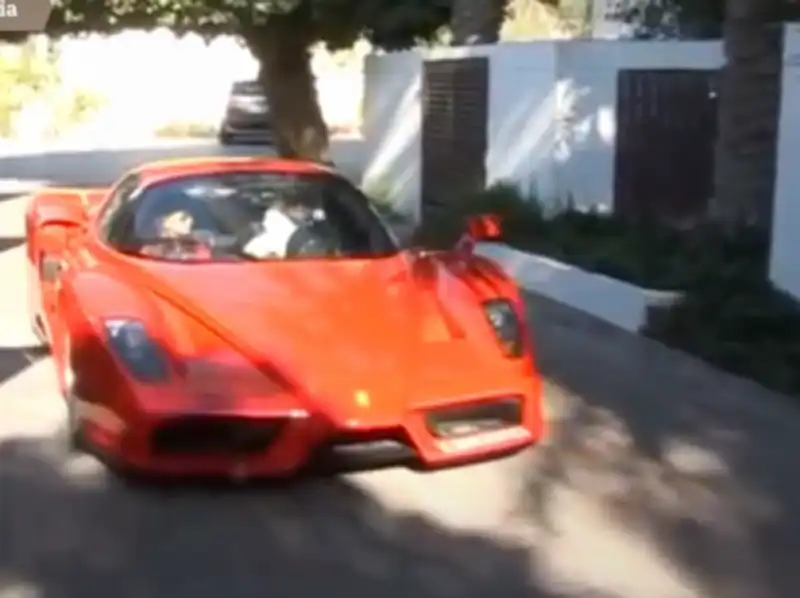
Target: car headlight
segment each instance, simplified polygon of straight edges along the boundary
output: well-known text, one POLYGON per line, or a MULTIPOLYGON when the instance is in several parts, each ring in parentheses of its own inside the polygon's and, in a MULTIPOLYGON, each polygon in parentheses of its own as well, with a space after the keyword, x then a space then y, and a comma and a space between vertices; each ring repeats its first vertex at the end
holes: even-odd
POLYGON ((524 350, 524 337, 523 324, 518 316, 514 306, 508 299, 495 299, 483 303, 484 312, 489 323, 492 328, 504 354, 510 358, 518 358, 523 356, 524 350))
POLYGON ((108 319, 104 323, 108 344, 121 361, 127 366, 128 370, 133 377, 142 382, 156 382, 165 380, 169 374, 169 367, 166 354, 158 344, 152 340, 143 324, 137 320, 125 319, 108 319))

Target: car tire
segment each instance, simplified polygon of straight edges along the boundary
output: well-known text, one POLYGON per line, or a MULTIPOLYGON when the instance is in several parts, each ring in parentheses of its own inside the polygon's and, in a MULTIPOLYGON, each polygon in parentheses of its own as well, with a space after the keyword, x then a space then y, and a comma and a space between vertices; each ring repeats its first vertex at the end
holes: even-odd
POLYGON ((64 396, 67 414, 65 429, 66 449, 68 453, 82 453, 83 441, 81 429, 77 414, 77 401, 73 393, 64 396))
MULTIPOLYGON (((68 454, 82 452, 83 441, 80 420, 78 414, 78 398, 74 386, 74 376, 71 371, 71 367, 67 364, 63 375, 68 381, 63 394, 63 398, 66 409, 66 417, 64 434, 65 438, 65 448, 68 454)), ((71 362, 68 347, 63 358, 63 363, 68 364, 71 362)))

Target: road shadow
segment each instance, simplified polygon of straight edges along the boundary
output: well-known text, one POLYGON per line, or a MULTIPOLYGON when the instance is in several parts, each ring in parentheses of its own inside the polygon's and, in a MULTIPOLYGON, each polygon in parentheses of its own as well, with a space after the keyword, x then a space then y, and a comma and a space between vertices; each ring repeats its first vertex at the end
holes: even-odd
MULTIPOLYGON (((210 156, 253 156, 274 154, 274 147, 249 144, 245 145, 223 146, 213 142, 188 142, 184 143, 155 144, 135 147, 49 149, 45 147, 33 150, 22 150, 17 154, 0 156, 0 179, 12 179, 16 187, 20 187, 27 181, 46 181, 50 185, 73 186, 106 186, 113 182, 126 171, 146 162, 174 158, 210 156)), ((363 167, 363 141, 359 139, 334 138, 331 143, 332 157, 337 166, 345 176, 358 180, 363 167)))
POLYGON ((48 598, 104 598, 108 596, 166 598, 226 596, 231 598, 269 595, 317 598, 323 596, 449 597, 604 598, 595 594, 552 593, 530 573, 534 570, 529 550, 485 537, 449 530, 419 515, 390 512, 349 477, 306 480, 271 490, 260 486, 238 488, 217 486, 204 492, 178 487, 132 487, 81 459, 65 459, 53 439, 12 439, 0 445, 0 486, 3 490, 3 508, 0 512, 0 593, 48 598))
POLYGON ((800 442, 799 414, 787 400, 751 383, 716 371, 699 361, 647 339, 635 336, 540 296, 529 295, 528 302, 539 367, 545 379, 552 422, 548 445, 536 452, 529 476, 526 513, 544 528, 552 527, 556 496, 565 491, 578 493, 603 509, 608 518, 628 534, 636 534, 703 590, 702 595, 721 597, 780 598, 800 595, 800 479, 796 474, 800 442))
POLYGON ((22 372, 47 356, 46 350, 39 346, 31 346, 29 347, 0 347, 0 384, 22 372))
POLYGON ((21 246, 25 243, 25 239, 23 237, 13 236, 0 236, 0 253, 21 246))

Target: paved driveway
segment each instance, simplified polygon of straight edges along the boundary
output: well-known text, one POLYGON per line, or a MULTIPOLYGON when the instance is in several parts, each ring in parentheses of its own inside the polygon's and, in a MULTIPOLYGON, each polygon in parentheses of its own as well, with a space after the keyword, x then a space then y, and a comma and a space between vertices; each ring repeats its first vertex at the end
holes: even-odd
MULTIPOLYGON (((67 458, 61 445, 62 412, 49 362, 32 351, 24 307, 21 198, 0 200, 0 493, 0 598, 217 598, 350 596, 354 598, 396 597, 657 598, 797 598, 800 594, 800 490, 796 465, 800 439, 800 420, 792 405, 754 386, 715 373, 696 362, 610 328, 537 297, 530 297, 529 312, 545 377, 553 430, 549 443, 526 454, 492 464, 425 475, 393 470, 278 488, 132 488, 105 474, 90 458, 67 458)), ((130 163, 153 155, 143 152, 97 152, 0 159, 0 176, 71 182, 105 182, 130 163)))

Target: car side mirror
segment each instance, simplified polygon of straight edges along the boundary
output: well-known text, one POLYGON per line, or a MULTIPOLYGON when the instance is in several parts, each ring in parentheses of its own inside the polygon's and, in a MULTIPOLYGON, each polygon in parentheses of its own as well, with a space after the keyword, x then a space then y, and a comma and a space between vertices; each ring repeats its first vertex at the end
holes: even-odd
POLYGON ((499 216, 491 214, 481 214, 468 217, 466 223, 467 233, 475 242, 496 241, 502 237, 502 231, 501 220, 499 216))

